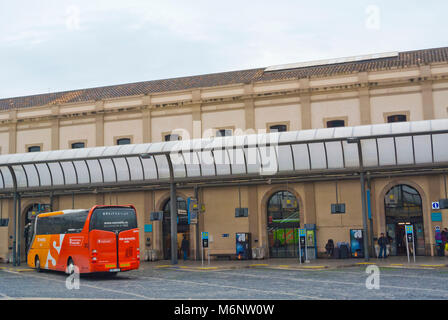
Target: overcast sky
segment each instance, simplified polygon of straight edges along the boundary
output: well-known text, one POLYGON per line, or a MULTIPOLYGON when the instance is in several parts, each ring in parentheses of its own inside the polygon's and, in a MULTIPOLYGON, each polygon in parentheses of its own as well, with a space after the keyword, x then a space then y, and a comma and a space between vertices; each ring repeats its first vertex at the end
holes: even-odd
POLYGON ((177 1, 129 0, 70 0, 18 0, 12 1, 0 0, 0 98, 28 95, 201 74, 271 66, 280 64, 374 53, 420 49, 447 46, 448 18, 448 0, 405 1, 398 0, 390 1, 312 1, 286 0, 256 1, 228 0, 224 1, 204 0, 177 1))

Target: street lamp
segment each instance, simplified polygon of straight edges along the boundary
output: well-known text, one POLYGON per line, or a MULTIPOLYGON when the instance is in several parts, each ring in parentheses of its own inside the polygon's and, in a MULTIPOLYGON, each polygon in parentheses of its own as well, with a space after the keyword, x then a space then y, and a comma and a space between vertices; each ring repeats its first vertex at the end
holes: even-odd
POLYGON ((357 144, 358 153, 360 170, 361 195, 362 212, 363 224, 364 235, 363 240, 364 253, 365 261, 369 261, 368 235, 368 231, 367 222, 368 219, 367 214, 366 204, 365 187, 365 182, 363 161, 360 138, 356 137, 350 137, 346 140, 348 144, 357 144))

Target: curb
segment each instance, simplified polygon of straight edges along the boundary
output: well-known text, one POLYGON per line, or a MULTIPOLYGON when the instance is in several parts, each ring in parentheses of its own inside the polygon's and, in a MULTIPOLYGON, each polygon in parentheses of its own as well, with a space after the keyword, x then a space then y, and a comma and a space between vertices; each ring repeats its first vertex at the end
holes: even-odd
POLYGON ((35 271, 35 269, 29 268, 22 268, 22 269, 10 267, 0 267, 0 270, 4 270, 16 272, 28 272, 35 271))

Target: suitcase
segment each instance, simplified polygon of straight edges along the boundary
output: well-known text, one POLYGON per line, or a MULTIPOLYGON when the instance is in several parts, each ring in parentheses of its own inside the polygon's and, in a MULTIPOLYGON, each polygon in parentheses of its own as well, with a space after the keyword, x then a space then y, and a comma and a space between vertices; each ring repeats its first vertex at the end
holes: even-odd
POLYGON ((342 259, 348 259, 349 257, 349 251, 347 246, 345 245, 341 245, 340 249, 339 247, 340 257, 342 259))
POLYGON ((332 258, 335 259, 339 259, 340 257, 340 253, 338 252, 340 252, 339 248, 335 247, 333 251, 333 253, 332 258))

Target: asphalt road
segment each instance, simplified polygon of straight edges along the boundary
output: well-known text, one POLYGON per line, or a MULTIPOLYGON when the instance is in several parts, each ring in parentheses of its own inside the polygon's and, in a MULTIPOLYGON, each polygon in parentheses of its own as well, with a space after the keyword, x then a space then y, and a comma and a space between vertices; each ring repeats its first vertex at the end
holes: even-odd
POLYGON ((141 269, 119 274, 114 277, 90 276, 80 276, 78 290, 72 280, 67 288, 67 274, 47 271, 39 273, 34 271, 20 272, 5 269, 0 271, 0 299, 162 299, 194 300, 215 299, 221 300, 236 299, 263 299, 302 300, 327 299, 348 300, 388 300, 403 299, 407 300, 448 299, 448 269, 421 270, 381 268, 378 276, 373 283, 371 277, 369 283, 379 285, 379 289, 368 289, 365 284, 370 274, 366 273, 366 266, 336 269, 314 270, 288 270, 268 268, 251 268, 220 270, 193 270, 181 268, 154 268, 146 266, 141 269))

